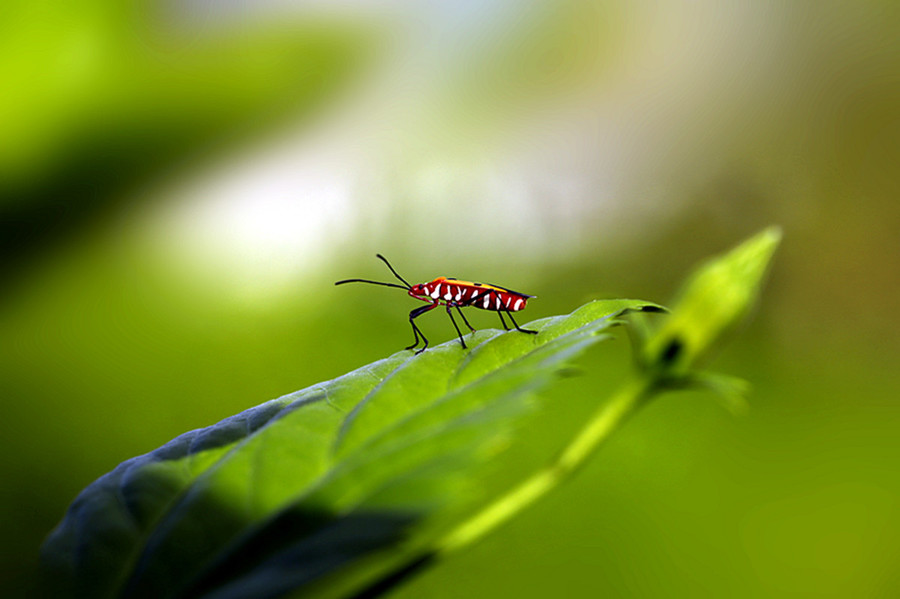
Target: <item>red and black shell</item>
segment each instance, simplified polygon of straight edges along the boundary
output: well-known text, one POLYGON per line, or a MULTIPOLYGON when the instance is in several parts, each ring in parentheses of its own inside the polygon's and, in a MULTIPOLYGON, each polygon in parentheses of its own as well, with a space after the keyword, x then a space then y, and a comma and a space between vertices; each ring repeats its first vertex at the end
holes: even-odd
POLYGON ((446 277, 438 277, 432 281, 411 286, 408 293, 412 297, 429 302, 462 307, 472 306, 484 310, 512 312, 521 310, 526 307, 527 300, 536 296, 522 293, 494 285, 464 281, 446 277))

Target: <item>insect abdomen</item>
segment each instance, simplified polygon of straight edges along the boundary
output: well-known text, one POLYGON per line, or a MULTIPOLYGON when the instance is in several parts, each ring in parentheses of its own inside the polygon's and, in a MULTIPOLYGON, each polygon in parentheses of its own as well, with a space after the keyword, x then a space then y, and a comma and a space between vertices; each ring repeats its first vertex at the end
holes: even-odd
POLYGON ((458 305, 462 307, 471 306, 481 309, 493 311, 518 311, 525 308, 528 298, 533 297, 528 295, 487 284, 473 283, 441 277, 425 285, 425 291, 432 300, 458 305))
POLYGON ((480 309, 496 311, 517 311, 523 309, 527 302, 527 297, 504 291, 490 290, 486 293, 481 294, 476 297, 471 305, 480 309))

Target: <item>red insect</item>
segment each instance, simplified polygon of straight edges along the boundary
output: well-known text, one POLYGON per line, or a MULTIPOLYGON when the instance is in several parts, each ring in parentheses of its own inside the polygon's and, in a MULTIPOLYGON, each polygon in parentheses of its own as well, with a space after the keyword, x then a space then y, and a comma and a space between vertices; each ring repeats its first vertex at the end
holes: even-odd
POLYGON ((414 344, 404 349, 414 349, 419 343, 420 337, 425 345, 415 353, 422 353, 428 346, 429 342, 413 320, 440 305, 445 306, 447 313, 457 332, 463 349, 467 348, 462 334, 453 316, 451 309, 455 308, 468 328, 474 333, 474 329, 460 310, 464 307, 473 307, 497 312, 505 330, 510 330, 503 317, 504 311, 509 317, 517 331, 537 335, 537 331, 520 328, 511 313, 524 309, 528 299, 535 297, 495 285, 470 282, 446 277, 439 277, 430 282, 412 285, 400 276, 381 254, 375 255, 386 264, 393 274, 404 286, 396 284, 362 279, 350 279, 338 281, 335 285, 356 282, 360 282, 405 289, 411 297, 427 302, 429 304, 410 311, 409 318, 414 334, 414 344))

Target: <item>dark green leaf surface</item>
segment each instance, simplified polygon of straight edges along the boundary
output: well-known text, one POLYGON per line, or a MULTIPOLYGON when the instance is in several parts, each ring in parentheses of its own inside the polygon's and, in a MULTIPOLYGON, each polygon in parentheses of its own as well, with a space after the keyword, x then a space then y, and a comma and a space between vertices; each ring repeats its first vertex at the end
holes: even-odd
POLYGON ((484 330, 466 338, 471 350, 462 350, 455 339, 417 356, 406 350, 342 376, 258 406, 205 429, 189 432, 151 453, 126 461, 83 491, 42 548, 46 576, 59 596, 112 597, 274 597, 302 589, 330 590, 337 573, 345 586, 358 571, 377 576, 419 551, 485 501, 482 482, 496 467, 502 467, 503 451, 514 437, 516 419, 530 411, 535 393, 587 347, 601 339, 619 315, 630 310, 659 311, 659 306, 632 300, 593 301, 570 314, 528 323, 539 335, 484 330))

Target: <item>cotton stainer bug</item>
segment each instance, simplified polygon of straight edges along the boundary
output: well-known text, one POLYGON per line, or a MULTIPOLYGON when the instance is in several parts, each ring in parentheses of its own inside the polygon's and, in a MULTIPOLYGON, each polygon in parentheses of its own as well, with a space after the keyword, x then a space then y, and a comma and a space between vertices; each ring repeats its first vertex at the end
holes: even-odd
POLYGON ((462 334, 453 316, 451 308, 455 308, 468 328, 474 333, 474 329, 460 309, 464 307, 473 307, 497 312, 505 330, 510 330, 503 317, 503 313, 507 314, 517 331, 537 335, 537 331, 520 328, 511 313, 524 309, 528 299, 536 297, 495 285, 470 282, 446 277, 439 277, 430 282, 412 285, 400 276, 381 254, 376 254, 377 258, 384 262, 396 278, 404 284, 403 286, 397 284, 363 279, 350 279, 338 281, 334 285, 359 282, 398 288, 406 290, 411 297, 427 302, 429 304, 410 311, 409 318, 414 334, 414 343, 405 349, 409 350, 415 348, 421 340, 425 345, 415 353, 421 354, 428 346, 428 340, 414 322, 416 318, 440 305, 445 306, 447 313, 457 332, 463 349, 467 348, 462 334))

